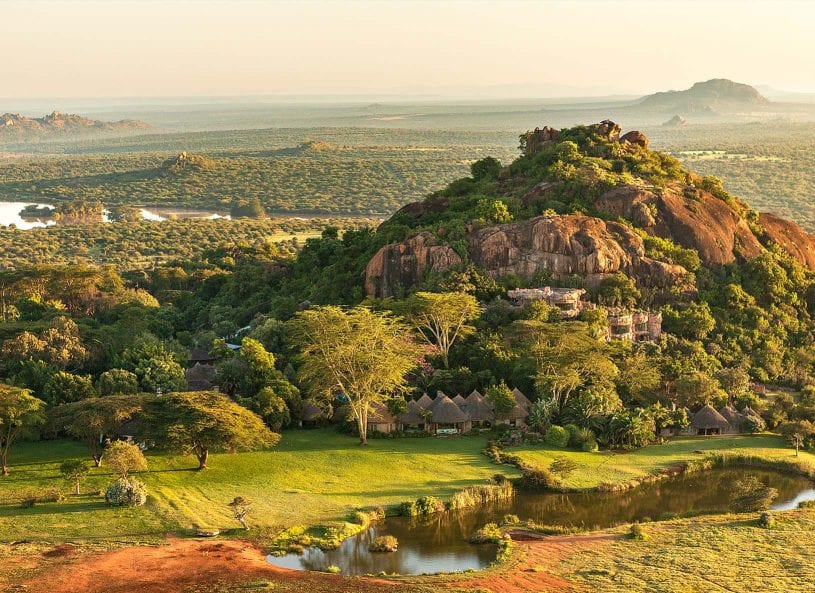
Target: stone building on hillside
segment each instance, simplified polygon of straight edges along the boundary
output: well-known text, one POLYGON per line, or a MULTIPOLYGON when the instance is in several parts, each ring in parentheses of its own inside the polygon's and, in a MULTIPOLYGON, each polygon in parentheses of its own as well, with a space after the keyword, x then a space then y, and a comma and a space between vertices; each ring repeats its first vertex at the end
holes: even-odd
POLYGON ((607 334, 608 338, 634 342, 653 341, 659 338, 662 333, 662 313, 639 310, 631 311, 619 309, 608 309, 608 325, 607 334))
POLYGON ((508 297, 516 306, 523 306, 533 301, 544 301, 547 305, 558 308, 560 312, 560 317, 564 319, 577 317, 585 306, 590 305, 582 301, 582 297, 587 292, 583 289, 565 288, 555 288, 546 286, 541 288, 512 289, 507 292, 508 297))

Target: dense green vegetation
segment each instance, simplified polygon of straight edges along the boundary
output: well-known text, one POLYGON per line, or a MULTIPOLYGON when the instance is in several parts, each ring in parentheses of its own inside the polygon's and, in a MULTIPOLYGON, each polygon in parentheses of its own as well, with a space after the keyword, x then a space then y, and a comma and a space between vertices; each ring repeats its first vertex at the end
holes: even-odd
POLYGON ((258 248, 278 249, 282 254, 292 254, 308 238, 317 237, 328 226, 341 230, 374 224, 374 220, 364 219, 317 218, 270 218, 261 220, 246 219, 226 220, 169 219, 162 222, 141 221, 104 224, 62 225, 24 230, 0 227, 0 268, 11 269, 40 264, 113 264, 123 270, 144 268, 177 260, 193 260, 201 257, 202 253, 220 246, 254 245, 258 248))

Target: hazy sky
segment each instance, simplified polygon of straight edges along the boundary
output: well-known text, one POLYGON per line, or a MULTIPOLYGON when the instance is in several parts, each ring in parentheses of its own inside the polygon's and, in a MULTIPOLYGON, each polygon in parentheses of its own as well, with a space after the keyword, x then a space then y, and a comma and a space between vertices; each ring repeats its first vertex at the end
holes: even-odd
POLYGON ((688 86, 695 81, 721 77, 788 90, 815 91, 815 2, 611 1, 466 2, 338 1, 264 2, 232 1, 8 1, 0 2, 0 53, 3 57, 0 97, 44 97, 246 95, 332 93, 370 94, 515 95, 536 96, 573 94, 640 93, 688 86))

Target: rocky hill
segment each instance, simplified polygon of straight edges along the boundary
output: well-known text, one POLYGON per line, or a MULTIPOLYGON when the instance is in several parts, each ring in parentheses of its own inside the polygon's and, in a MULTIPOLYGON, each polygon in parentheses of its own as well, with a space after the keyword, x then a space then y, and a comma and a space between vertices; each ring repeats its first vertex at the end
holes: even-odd
POLYGON ((660 92, 647 96, 636 106, 640 109, 652 111, 686 115, 691 114, 708 114, 733 112, 762 109, 769 105, 770 101, 752 86, 725 79, 714 79, 703 82, 697 82, 690 88, 685 90, 660 92))
POLYGON ((546 127, 521 135, 522 156, 506 168, 490 158, 473 164, 473 177, 456 182, 425 200, 402 207, 380 230, 402 238, 380 248, 365 269, 365 288, 368 295, 380 297, 396 296, 432 276, 471 266, 496 279, 509 276, 528 278, 543 274, 555 280, 580 276, 587 286, 595 286, 618 271, 632 277, 639 285, 664 290, 688 288, 699 265, 714 268, 751 260, 775 244, 809 268, 815 270, 815 238, 793 223, 768 213, 759 214, 725 191, 719 180, 686 171, 673 157, 649 150, 647 136, 635 131, 624 134, 614 122, 561 130, 546 127))
POLYGON ((24 142, 35 141, 52 137, 78 137, 134 133, 151 129, 149 125, 144 122, 136 120, 124 120, 109 122, 94 120, 74 114, 66 114, 56 111, 39 118, 31 118, 16 114, 7 113, 0 116, 0 142, 24 142))

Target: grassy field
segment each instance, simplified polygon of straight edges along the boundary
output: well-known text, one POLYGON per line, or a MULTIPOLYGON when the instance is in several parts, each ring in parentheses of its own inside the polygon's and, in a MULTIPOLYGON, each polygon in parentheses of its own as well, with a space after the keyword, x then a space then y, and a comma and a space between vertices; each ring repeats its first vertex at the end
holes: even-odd
MULTIPOLYGON (((547 467, 555 457, 562 456, 572 459, 578 466, 577 470, 565 480, 565 486, 577 489, 592 489, 601 484, 622 484, 640 478, 702 455, 696 452, 734 451, 775 458, 791 458, 795 453, 782 438, 771 435, 711 437, 682 437, 671 439, 668 444, 650 446, 635 451, 620 453, 605 451, 591 453, 553 448, 545 445, 526 446, 508 449, 509 453, 518 455, 525 463, 536 466, 547 467)), ((815 455, 801 451, 799 460, 815 464, 815 455)))
POLYGON ((700 519, 675 521, 645 526, 647 541, 637 541, 626 538, 609 540, 599 545, 564 555, 554 570, 571 582, 582 584, 587 590, 614 593, 658 592, 663 593, 728 592, 801 593, 815 591, 815 512, 810 510, 776 514, 777 524, 769 530, 759 527, 754 517, 729 515, 700 519))
MULTIPOLYGON (((486 446, 484 437, 445 439, 420 438, 393 440, 372 440, 368 448, 360 448, 354 439, 329 430, 287 431, 278 449, 265 452, 211 455, 208 469, 202 472, 190 470, 195 466, 191 458, 148 455, 150 470, 138 476, 147 484, 150 496, 148 504, 142 509, 115 509, 106 507, 98 496, 69 496, 62 503, 45 503, 23 510, 16 502, 26 493, 56 486, 68 491, 57 470, 63 459, 86 456, 81 446, 66 441, 22 444, 13 451, 11 475, 0 480, 0 541, 48 538, 141 538, 193 526, 235 527, 226 504, 239 494, 253 500, 252 523, 269 528, 337 521, 356 508, 393 504, 424 495, 448 496, 467 485, 483 482, 499 469, 479 452, 486 446)), ((97 491, 113 478, 104 467, 94 471, 82 490, 97 491)), ((501 469, 512 474, 512 468, 501 469)))

